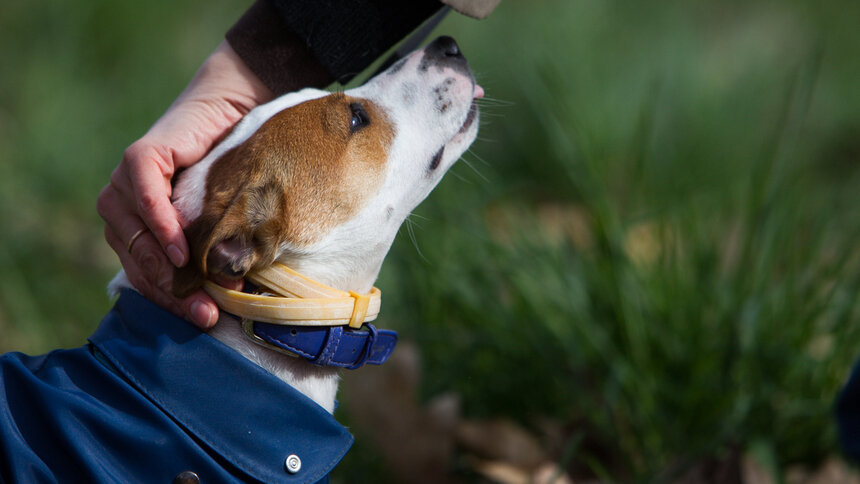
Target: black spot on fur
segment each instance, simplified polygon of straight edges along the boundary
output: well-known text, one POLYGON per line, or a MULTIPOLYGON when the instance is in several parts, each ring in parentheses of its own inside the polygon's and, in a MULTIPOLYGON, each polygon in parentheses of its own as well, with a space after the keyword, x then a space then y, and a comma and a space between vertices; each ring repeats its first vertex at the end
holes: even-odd
POLYGON ((429 172, 432 172, 438 168, 441 162, 444 151, 444 145, 434 156, 429 166, 429 172))

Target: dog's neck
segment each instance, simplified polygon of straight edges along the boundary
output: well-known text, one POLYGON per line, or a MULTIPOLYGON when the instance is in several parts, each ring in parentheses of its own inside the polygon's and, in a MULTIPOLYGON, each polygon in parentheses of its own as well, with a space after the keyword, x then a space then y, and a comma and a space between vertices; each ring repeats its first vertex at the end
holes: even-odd
POLYGON ((250 340, 241 329, 240 322, 236 317, 222 313, 217 324, 208 333, 219 340, 310 398, 332 414, 334 407, 339 378, 338 369, 317 366, 303 359, 278 353, 258 345, 250 340))
MULTIPOLYGON (((234 316, 222 313, 218 323, 208 333, 299 391, 330 412, 334 411, 335 401, 339 380, 339 372, 338 368, 317 366, 302 358, 293 357, 268 349, 253 342, 242 331, 240 321, 234 316)), ((350 258, 338 257, 334 254, 308 254, 285 256, 280 259, 281 262, 308 277, 324 284, 343 290, 350 290, 362 293, 369 292, 375 281, 391 240, 386 244, 380 244, 374 248, 366 249, 356 258, 354 253, 350 258)))

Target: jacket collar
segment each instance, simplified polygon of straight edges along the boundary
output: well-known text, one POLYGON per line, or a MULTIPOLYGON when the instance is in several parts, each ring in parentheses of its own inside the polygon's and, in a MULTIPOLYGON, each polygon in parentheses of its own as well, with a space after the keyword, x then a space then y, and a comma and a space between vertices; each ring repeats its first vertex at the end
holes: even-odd
POLYGON ((134 291, 124 290, 113 309, 90 340, 125 379, 180 425, 213 451, 246 473, 263 482, 283 481, 294 477, 297 482, 316 482, 329 473, 351 447, 354 438, 327 411, 299 392, 213 338, 147 300, 134 291), (284 463, 289 455, 299 455, 303 468, 294 475, 286 474, 284 463))

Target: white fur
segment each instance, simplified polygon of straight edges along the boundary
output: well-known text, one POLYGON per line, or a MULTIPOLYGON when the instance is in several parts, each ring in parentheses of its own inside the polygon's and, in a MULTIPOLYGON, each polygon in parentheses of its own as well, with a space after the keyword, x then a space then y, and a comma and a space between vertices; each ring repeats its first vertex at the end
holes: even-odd
MULTIPOLYGON (((340 289, 367 292, 372 286, 398 229, 408 215, 427 195, 476 137, 478 122, 476 118, 466 131, 460 132, 468 115, 475 87, 471 77, 448 67, 433 66, 423 71, 419 68, 424 52, 416 51, 402 61, 400 66, 376 77, 363 86, 347 91, 347 95, 372 101, 383 108, 394 127, 395 137, 389 151, 384 182, 378 191, 353 218, 334 228, 320 240, 308 247, 280 246, 278 260, 314 279, 340 289), (444 155, 438 169, 428 170, 430 161, 444 144, 444 155), (439 109, 440 103, 449 103, 447 109, 439 109)), ((333 412, 339 376, 335 369, 315 366, 302 359, 282 355, 257 345, 244 336, 237 321, 223 314, 210 334, 305 394, 328 411, 333 412)), ((330 94, 316 89, 306 89, 279 98, 253 110, 238 124, 232 133, 200 162, 184 172, 175 187, 174 204, 186 220, 191 221, 201 214, 207 174, 213 162, 230 149, 243 142, 273 115, 291 106, 330 94)), ((115 293, 122 287, 133 287, 121 271, 108 287, 115 293)))

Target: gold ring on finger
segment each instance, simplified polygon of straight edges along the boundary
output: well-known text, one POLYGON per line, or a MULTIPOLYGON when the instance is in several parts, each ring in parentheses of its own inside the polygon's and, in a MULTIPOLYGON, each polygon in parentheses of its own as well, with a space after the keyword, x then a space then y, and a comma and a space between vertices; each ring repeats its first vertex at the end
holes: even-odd
POLYGON ((135 232, 129 240, 127 244, 127 250, 129 254, 131 254, 132 248, 137 239, 144 233, 147 229, 144 227, 135 232))

